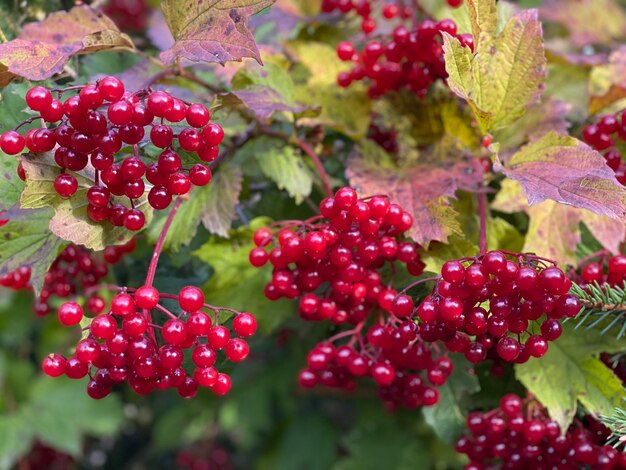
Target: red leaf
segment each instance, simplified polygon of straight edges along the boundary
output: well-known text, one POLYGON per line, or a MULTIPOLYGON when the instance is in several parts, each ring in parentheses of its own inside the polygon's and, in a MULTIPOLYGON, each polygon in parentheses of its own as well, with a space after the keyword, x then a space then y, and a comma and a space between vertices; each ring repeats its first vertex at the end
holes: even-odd
POLYGON ((395 202, 399 204, 415 218, 410 234, 416 242, 425 245, 432 241, 446 241, 449 235, 460 232, 455 211, 449 206, 447 198, 454 197, 457 189, 475 191, 482 183, 482 170, 476 160, 462 161, 443 166, 420 165, 408 168, 391 168, 375 164, 358 157, 352 157, 348 163, 346 175, 361 196, 380 194, 386 194, 395 202))

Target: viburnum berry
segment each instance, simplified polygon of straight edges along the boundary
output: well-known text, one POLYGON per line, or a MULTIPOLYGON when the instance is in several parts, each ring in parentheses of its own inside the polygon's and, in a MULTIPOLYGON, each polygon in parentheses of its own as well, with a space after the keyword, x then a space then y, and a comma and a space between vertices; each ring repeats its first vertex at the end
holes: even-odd
POLYGON ((83 311, 80 305, 74 302, 66 302, 60 306, 58 312, 58 316, 59 320, 62 325, 67 326, 75 325, 80 323, 83 317, 83 311))
POLYGON ((547 351, 549 341, 553 341, 560 336, 561 329, 558 319, 577 316, 581 308, 580 299, 568 293, 571 283, 560 269, 533 255, 512 255, 510 260, 504 252, 493 251, 471 259, 451 260, 444 263, 441 274, 431 294, 419 304, 416 310, 417 317, 422 321, 420 337, 429 342, 442 340, 450 350, 464 353, 469 361, 475 363, 490 359, 498 361, 523 363, 531 357, 542 357, 547 351), (540 335, 530 334, 529 330, 536 331, 534 325, 539 326, 540 335))
MULTIPOLYGON (((53 99, 51 91, 41 86, 30 88, 25 99, 30 108, 40 112, 43 120, 51 123, 62 122, 54 128, 35 128, 28 130, 24 136, 17 131, 6 131, 0 138, 0 149, 12 155, 18 154, 26 148, 32 152, 42 153, 54 150, 54 161, 62 171, 55 183, 55 189, 61 197, 69 198, 76 194, 74 176, 66 171, 81 172, 90 162, 96 171, 94 190, 87 186, 89 202, 87 213, 92 222, 105 223, 135 231, 143 229, 145 225, 145 215, 134 200, 142 197, 146 189, 150 190, 148 202, 155 209, 164 210, 172 203, 172 196, 187 194, 193 186, 204 186, 210 183, 212 175, 209 167, 198 163, 183 167, 177 152, 182 150, 197 156, 200 161, 210 162, 217 158, 224 133, 221 126, 210 122, 211 116, 206 106, 200 103, 189 104, 165 91, 138 90, 134 93, 126 92, 123 84, 117 77, 105 76, 95 83, 53 91, 61 95, 78 87, 78 94, 63 100, 53 99), (139 144, 147 133, 156 147, 165 149, 156 163, 152 163, 147 172, 143 157, 150 157, 139 144), (173 122, 187 121, 188 127, 183 126, 175 132, 163 119, 173 122), (118 155, 124 145, 134 146, 133 156, 118 155), (106 195, 129 198, 128 204, 122 204, 110 197, 107 201, 106 195), (145 188, 149 182, 154 188, 145 188)), ((18 174, 25 180, 26 176, 20 164, 18 174)), ((29 124, 30 120, 17 126, 29 124)))
POLYGON ((67 361, 64 357, 57 354, 50 354, 44 358, 42 365, 42 369, 45 374, 51 377, 58 377, 62 375, 66 372, 67 366, 67 361))
POLYGON ((495 466, 499 468, 525 468, 540 459, 543 464, 556 468, 621 468, 625 466, 618 462, 618 451, 605 444, 610 432, 603 424, 589 417, 576 421, 563 433, 558 423, 549 419, 547 411, 537 402, 531 399, 523 400, 515 394, 507 394, 501 399, 499 408, 484 413, 476 412, 470 413, 466 421, 468 433, 457 441, 455 448, 458 453, 466 454, 470 461, 466 468, 479 469, 495 466))

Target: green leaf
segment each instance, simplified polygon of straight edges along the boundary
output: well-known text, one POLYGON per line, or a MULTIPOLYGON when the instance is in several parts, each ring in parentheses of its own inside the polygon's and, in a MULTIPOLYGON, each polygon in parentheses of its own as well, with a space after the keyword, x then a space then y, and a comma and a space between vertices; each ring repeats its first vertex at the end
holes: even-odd
POLYGON ((293 42, 289 45, 301 63, 308 71, 308 76, 304 83, 297 82, 294 96, 296 100, 314 107, 321 107, 321 113, 319 117, 306 119, 302 119, 301 122, 314 125, 323 125, 356 138, 361 138, 365 136, 370 123, 371 102, 368 98, 364 88, 354 84, 345 90, 336 85, 336 78, 339 73, 349 69, 349 65, 338 59, 334 48, 327 44, 316 42, 293 42))
POLYGON ((616 352, 624 349, 624 343, 606 335, 602 336, 598 330, 575 330, 571 322, 564 325, 563 334, 557 341, 551 344, 545 356, 515 366, 516 376, 529 391, 547 408, 551 418, 560 423, 562 429, 566 429, 573 420, 579 401, 592 415, 608 414, 617 406, 621 405, 625 391, 618 377, 596 357, 601 352, 616 352))
POLYGON ((238 203, 241 190, 243 177, 240 168, 230 165, 221 165, 220 170, 214 177, 211 183, 207 186, 206 193, 203 197, 204 201, 201 220, 206 229, 210 232, 222 236, 227 236, 233 220, 235 220, 236 216, 235 208, 238 203))
POLYGON ((23 209, 13 209, 3 215, 11 221, 0 228, 0 276, 26 265, 31 268, 31 282, 36 293, 40 292, 43 286, 44 276, 50 266, 66 243, 49 231, 48 224, 53 212, 49 208, 35 210, 23 209))
MULTIPOLYGON (((87 214, 88 201, 86 195, 89 188, 94 185, 95 175, 93 167, 88 167, 84 170, 73 174, 78 182, 78 190, 70 199, 63 199, 56 192, 54 188, 54 179, 59 173, 58 167, 55 163, 51 153, 31 155, 22 155, 21 160, 27 178, 20 202, 21 208, 35 209, 49 207, 54 208, 54 214, 49 221, 49 229, 60 238, 96 251, 102 250, 107 246, 125 243, 136 234, 121 227, 115 227, 108 222, 98 223, 91 220, 87 214)), ((145 195, 135 201, 135 208, 142 209, 148 225, 152 217, 152 208, 147 203, 147 198, 145 195)), ((115 202, 127 202, 127 198, 113 198, 115 202)))
POLYGON ((524 114, 528 106, 537 101, 542 91, 546 75, 546 60, 544 51, 541 25, 536 10, 522 11, 509 20, 501 33, 497 33, 498 19, 495 6, 495 0, 469 0, 468 5, 472 22, 472 28, 476 45, 474 54, 467 48, 462 47, 457 39, 444 34, 444 55, 449 78, 448 83, 453 92, 468 102, 473 110, 481 131, 485 133, 510 125, 524 114))
POLYGON ((440 438, 449 443, 453 443, 465 430, 466 409, 461 403, 464 398, 468 395, 479 391, 480 387, 476 374, 468 371, 470 365, 466 360, 455 358, 453 372, 444 385, 439 388, 439 400, 437 404, 433 406, 423 408, 422 412, 426 421, 440 438))
POLYGON ((242 150, 254 155, 261 169, 266 176, 276 183, 279 188, 287 191, 299 205, 311 192, 313 179, 312 173, 294 147, 286 144, 285 142, 267 137, 260 137, 250 142, 242 150))
POLYGON ((0 123, 0 131, 4 131, 12 129, 20 123, 34 115, 26 112, 27 107, 25 103, 24 97, 29 87, 27 83, 13 83, 2 90, 0 105, 0 111, 2 114, 2 120, 0 123))
POLYGON ((17 164, 17 160, 13 157, 6 155, 2 152, 0 152, 0 193, 2 197, 0 200, 0 211, 8 210, 16 204, 20 197, 20 194, 23 188, 23 183, 16 174, 17 164))

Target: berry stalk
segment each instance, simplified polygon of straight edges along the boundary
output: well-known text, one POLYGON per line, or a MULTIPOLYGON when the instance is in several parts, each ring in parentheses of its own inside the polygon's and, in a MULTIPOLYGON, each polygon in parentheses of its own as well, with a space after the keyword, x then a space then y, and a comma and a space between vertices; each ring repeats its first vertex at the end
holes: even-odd
POLYGON ((165 222, 154 249, 144 285, 148 287, 152 287, 160 255, 162 251, 167 234, 177 212, 183 201, 183 199, 179 197, 174 204, 171 209, 165 222))

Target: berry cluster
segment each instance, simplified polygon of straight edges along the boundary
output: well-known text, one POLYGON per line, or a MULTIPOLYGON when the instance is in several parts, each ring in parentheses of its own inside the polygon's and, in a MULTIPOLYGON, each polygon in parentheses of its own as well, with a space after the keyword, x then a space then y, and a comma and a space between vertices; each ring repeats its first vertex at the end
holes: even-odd
POLYGON ((588 285, 596 283, 600 285, 605 284, 612 286, 622 287, 626 278, 626 256, 622 254, 614 256, 605 251, 601 251, 590 258, 580 266, 578 270, 572 270, 571 274, 579 285, 584 288, 588 285))
MULTIPOLYGON (((203 162, 212 162, 218 155, 218 147, 225 135, 219 124, 211 123, 209 110, 200 103, 187 103, 163 91, 140 90, 132 94, 126 92, 123 83, 115 77, 107 76, 92 84, 57 90, 49 90, 40 86, 32 87, 24 97, 29 108, 39 113, 43 127, 30 129, 24 137, 15 130, 5 132, 0 138, 0 149, 11 155, 20 154, 26 146, 33 153, 54 151, 54 159, 60 170, 54 181, 54 188, 61 197, 69 198, 77 192, 79 185, 73 173, 83 170, 90 164, 95 171, 94 183, 87 191, 87 215, 95 222, 107 221, 116 226, 122 226, 134 231, 142 229, 145 223, 144 213, 134 203, 148 191, 148 203, 159 210, 169 207, 173 196, 187 194, 193 185, 203 186, 209 183, 212 177, 210 167, 200 162, 185 168, 177 149, 196 154, 203 162), (147 165, 140 157, 140 149, 149 142, 161 151, 156 162, 147 165), (64 92, 80 89, 78 94, 60 101, 64 92), (124 197, 128 198, 130 208, 121 203, 124 197), (185 120, 188 126, 177 124, 185 120), (59 100, 52 97, 57 92, 59 100)), ((20 165, 17 172, 23 180, 26 176, 20 165)), ((21 124, 29 123, 37 118, 32 118, 21 124)))
MULTIPOLYGON (((340 60, 356 64, 350 71, 340 73, 337 80, 340 87, 348 87, 353 82, 366 80, 369 84, 368 92, 370 97, 377 98, 389 92, 407 89, 419 96, 424 96, 430 86, 438 80, 447 78, 442 46, 444 32, 457 37, 461 44, 473 49, 473 37, 468 34, 457 34, 457 27, 454 21, 447 19, 437 22, 426 20, 408 27, 405 21, 412 16, 410 8, 400 6, 395 3, 385 3, 382 9, 382 17, 388 20, 398 22, 390 36, 385 36, 386 32, 381 33, 381 38, 371 39, 364 43, 360 49, 352 42, 341 42, 336 49, 340 60)), ((367 36, 376 35, 377 23, 372 17, 372 6, 369 1, 356 4, 349 2, 326 1, 326 10, 339 10, 345 13, 354 10, 362 19, 362 30, 367 36)))
MULTIPOLYGON (((107 247, 101 255, 93 253, 83 247, 72 244, 65 248, 52 264, 44 278, 44 285, 34 307, 35 313, 39 316, 45 316, 51 312, 51 304, 54 298, 66 299, 98 284, 109 272, 108 266, 118 263, 123 255, 132 252, 135 248, 135 242, 132 240, 123 245, 107 247)), ((30 288, 29 283, 31 275, 30 267, 25 266, 17 269, 0 278, 0 285, 15 290, 30 288)), ((94 294, 88 298, 87 304, 90 311, 94 314, 100 313, 104 308, 104 300, 99 296, 94 294)))
MULTIPOLYGON (((114 385, 127 381, 137 394, 146 394, 156 389, 176 388, 183 398, 195 397, 199 386, 209 388, 217 395, 225 395, 231 389, 231 379, 227 374, 218 372, 214 366, 218 358, 218 352, 222 350, 227 359, 233 362, 240 362, 249 355, 249 346, 244 339, 255 334, 257 325, 254 315, 206 305, 201 289, 191 286, 183 287, 177 295, 161 293, 154 287, 146 285, 137 289, 123 289, 111 300, 109 312, 96 315, 84 330, 84 337, 77 343, 74 355, 66 358, 58 354, 50 354, 43 360, 42 369, 48 376, 57 377, 64 374, 71 379, 79 379, 88 374, 90 378, 86 392, 94 399, 103 398, 111 392, 114 385), (232 329, 239 338, 232 337, 229 329, 217 324, 219 310, 226 310, 236 315, 232 323, 232 329), (176 316, 159 303, 163 299, 176 300, 181 312, 176 316), (159 313, 168 319, 161 325, 153 323, 152 312, 159 313), (186 351, 194 366, 193 371, 189 371, 183 366, 186 351), (213 310, 214 321, 203 310, 213 310)), ((66 302, 59 307, 58 316, 60 323, 66 326, 80 325, 84 317, 83 308, 76 302, 66 302)))
POLYGON ((287 221, 274 233, 266 228, 258 230, 254 235, 254 241, 257 246, 250 253, 249 260, 254 267, 261 267, 269 261, 273 268, 272 280, 265 286, 265 296, 272 301, 285 297, 293 299, 300 297, 299 312, 303 319, 311 321, 329 320, 336 324, 349 323, 356 326, 367 318, 374 308, 382 302, 388 305, 397 293, 386 287, 382 280, 380 272, 382 267, 397 261, 405 264, 411 274, 420 275, 424 266, 418 255, 418 246, 410 241, 401 241, 400 237, 411 228, 413 221, 412 216, 398 205, 390 203, 387 197, 375 196, 360 201, 355 190, 346 186, 338 190, 333 197, 326 198, 320 204, 321 215, 305 221, 287 221))
POLYGON ((507 394, 501 399, 499 408, 486 413, 474 412, 467 417, 467 425, 470 435, 459 439, 455 447, 457 452, 466 454, 472 462, 465 467, 466 470, 481 470, 489 468, 522 469, 530 468, 551 469, 555 468, 574 469, 590 468, 599 470, 626 469, 626 454, 604 444, 610 433, 601 423, 589 417, 582 422, 576 422, 562 435, 559 424, 549 419, 539 403, 532 401, 525 402, 515 394, 507 394))
POLYGON ((405 210, 381 196, 359 199, 355 189, 344 187, 320 203, 321 215, 305 221, 286 221, 274 232, 268 229, 258 230, 253 237, 257 247, 250 252, 250 263, 258 268, 269 261, 273 268, 272 280, 266 285, 265 294, 268 299, 299 298, 299 314, 306 321, 330 320, 334 325, 351 324, 353 328, 339 333, 316 346, 308 355, 307 368, 300 373, 299 382, 304 388, 319 385, 354 390, 357 377, 370 376, 378 386, 381 398, 391 408, 401 405, 413 408, 422 405, 433 405, 439 399, 436 387, 444 383, 452 370, 452 362, 446 357, 434 358, 430 346, 419 339, 417 323, 408 318, 413 310, 412 300, 407 296, 400 296, 382 280, 383 269, 390 265, 394 271, 396 262, 404 263, 411 274, 420 275, 424 268, 415 243, 402 240, 402 235, 412 227, 413 219, 405 210), (347 344, 335 346, 334 341, 349 338, 347 344), (369 323, 365 337, 361 333, 369 323))
POLYGON ((602 152, 607 164, 615 173, 616 178, 621 184, 626 185, 626 163, 622 161, 622 156, 620 151, 617 146, 620 140, 626 142, 626 111, 613 115, 606 115, 602 117, 595 123, 591 124, 584 128, 582 136, 584 141, 590 146, 596 150, 602 152))
POLYGON ((444 341, 450 351, 463 353, 470 362, 477 363, 490 358, 498 361, 522 363, 533 357, 541 357, 548 351, 548 341, 554 341, 561 335, 562 329, 559 320, 565 317, 574 317, 579 313, 581 306, 578 298, 568 293, 572 282, 551 261, 535 256, 492 251, 478 257, 446 261, 431 293, 420 303, 414 313, 421 320, 420 337, 426 341, 444 341), (531 331, 541 331, 532 335, 531 331))

